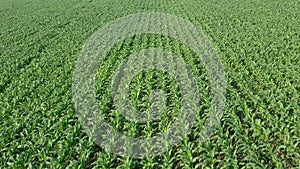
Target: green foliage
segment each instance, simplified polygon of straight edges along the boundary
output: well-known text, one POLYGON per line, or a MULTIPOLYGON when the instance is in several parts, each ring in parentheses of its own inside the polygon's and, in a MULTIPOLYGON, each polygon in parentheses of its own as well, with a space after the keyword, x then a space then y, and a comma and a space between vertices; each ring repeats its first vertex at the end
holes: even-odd
POLYGON ((0 168, 296 168, 300 166, 300 80, 299 76, 300 68, 300 24, 299 19, 300 3, 296 0, 283 1, 259 0, 244 1, 230 0, 187 0, 183 1, 169 0, 165 1, 153 0, 117 0, 113 1, 105 0, 94 1, 90 0, 42 1, 33 0, 15 1, 2 0, 0 8, 0 159, 0 168), (96 76, 97 82, 96 96, 101 105, 107 119, 115 129, 127 135, 149 137, 165 129, 176 117, 180 96, 176 83, 168 74, 153 70, 139 74, 130 85, 131 98, 137 108, 142 110, 149 107, 149 93, 156 88, 164 89, 168 96, 168 108, 158 122, 139 124, 126 119, 114 109, 111 98, 111 80, 117 65, 132 52, 151 47, 156 47, 175 53, 191 66, 194 73, 198 74, 197 81, 199 88, 201 103, 197 124, 186 138, 172 149, 158 156, 138 160, 107 153, 100 147, 94 144, 85 133, 76 115, 72 101, 72 74, 82 46, 90 35, 108 22, 125 15, 146 11, 152 11, 170 13, 191 21, 208 36, 217 50, 226 72, 227 88, 226 108, 220 125, 207 142, 199 143, 196 138, 203 126, 203 122, 210 106, 210 95, 207 74, 200 59, 186 46, 175 39, 153 34, 147 34, 126 39, 114 46, 107 55, 105 62, 100 67, 96 76))

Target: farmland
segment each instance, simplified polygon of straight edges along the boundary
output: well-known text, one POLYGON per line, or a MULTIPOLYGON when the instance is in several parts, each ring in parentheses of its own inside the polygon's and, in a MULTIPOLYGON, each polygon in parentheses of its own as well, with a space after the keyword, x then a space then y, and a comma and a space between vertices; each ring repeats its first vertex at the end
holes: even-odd
POLYGON ((0 149, 0 168, 179 168, 296 168, 300 166, 300 17, 300 2, 296 0, 283 1, 257 0, 238 1, 234 0, 187 0, 183 1, 175 0, 162 1, 158 0, 112 0, 67 0, 63 1, 53 0, 42 1, 36 0, 2 0, 0 7, 0 149), (162 71, 151 70, 140 73, 131 81, 129 94, 133 105, 140 110, 148 109, 149 91, 159 88, 167 92, 166 111, 162 113, 159 121, 138 124, 125 118, 115 109, 111 96, 111 83, 118 65, 132 52, 154 47, 174 53, 190 65, 197 78, 198 91, 201 104, 196 123, 189 134, 179 144, 157 156, 136 159, 107 152, 93 141, 85 131, 82 122, 77 116, 73 100, 74 94, 72 90, 73 74, 85 44, 95 31, 118 18, 142 12, 154 12, 167 13, 184 19, 194 24, 208 38, 221 60, 225 74, 226 84, 226 104, 220 124, 205 142, 197 142, 197 136, 201 131, 211 100, 208 73, 200 58, 185 44, 177 39, 157 34, 144 34, 126 38, 113 46, 101 63, 95 75, 95 97, 106 120, 119 132, 132 137, 146 136, 151 137, 173 123, 178 115, 178 106, 181 94, 174 78, 162 71))

